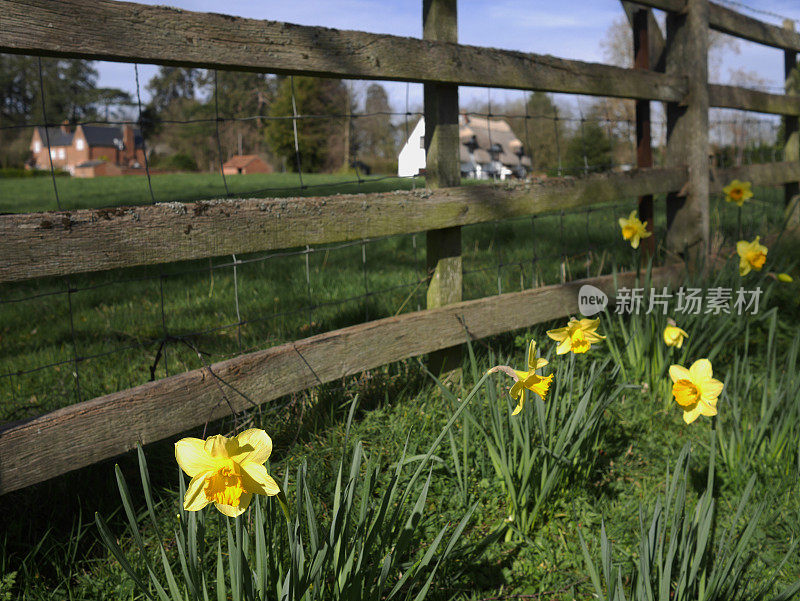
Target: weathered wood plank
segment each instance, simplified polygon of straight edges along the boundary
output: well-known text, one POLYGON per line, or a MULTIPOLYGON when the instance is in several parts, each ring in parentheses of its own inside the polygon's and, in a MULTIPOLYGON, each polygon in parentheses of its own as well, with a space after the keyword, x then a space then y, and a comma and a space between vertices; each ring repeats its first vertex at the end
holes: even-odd
POLYGON ((632 28, 636 29, 634 22, 636 13, 642 10, 646 10, 647 13, 646 24, 648 32, 648 69, 659 72, 663 72, 665 67, 665 41, 658 22, 650 9, 643 9, 639 4, 629 0, 621 0, 622 7, 625 11, 628 21, 632 28))
MULTIPOLYGON (((459 186, 461 179, 459 124, 458 86, 450 84, 426 83, 424 87, 425 142, 426 152, 426 184, 433 189, 459 186)), ((462 301, 463 283, 460 225, 443 229, 431 229, 426 234, 426 263, 429 280, 427 294, 427 308, 437 308, 462 301)), ((423 0, 423 39, 457 43, 457 0, 423 0)), ((449 372, 461 366, 461 347, 438 350, 429 355, 429 367, 433 373, 449 372)))
POLYGON ((0 216, 0 282, 226 255, 418 232, 581 207, 649 193, 663 193, 681 188, 685 182, 686 168, 643 170, 626 174, 597 175, 582 179, 561 179, 518 185, 475 185, 452 188, 311 198, 227 200, 161 204, 126 208, 37 213, 0 216))
POLYGON ((793 161, 745 165, 729 168, 713 170, 710 185, 710 192, 720 193, 724 187, 734 179, 751 182, 755 185, 779 185, 800 180, 800 162, 793 161))
MULTIPOLYGON (((212 372, 258 403, 264 403, 282 396, 385 364, 465 342, 467 334, 477 339, 577 313, 577 293, 582 284, 589 283, 603 290, 610 296, 614 295, 614 276, 603 277, 479 299, 361 324, 245 355, 212 365, 212 372)), ((199 369, 61 409, 27 422, 0 429, 0 494, 7 493, 114 456, 134 448, 137 442, 147 443, 163 439, 230 413, 214 377, 205 369, 199 369)), ((673 268, 659 268, 653 272, 653 285, 662 286, 675 281, 679 272, 673 268)), ((229 398, 237 412, 250 406, 243 398, 230 393, 229 398)), ((619 274, 617 278, 618 286, 633 286, 633 274, 619 274)))
MULTIPOLYGON (((659 29, 650 9, 638 8, 628 15, 630 16, 633 36, 634 68, 646 70, 651 68, 650 51, 655 47, 651 42, 650 28, 659 29)), ((650 101, 638 100, 635 103, 637 168, 653 168, 653 161, 651 139, 651 120, 650 101)), ((651 235, 641 242, 641 259, 646 260, 655 254, 656 242, 654 232, 654 223, 655 219, 652 193, 639 196, 638 215, 639 219, 645 222, 647 230, 651 235)), ((624 3, 627 12, 630 3, 624 3)))
POLYGON ((709 24, 712 29, 731 35, 751 41, 778 48, 800 51, 800 35, 796 32, 774 25, 766 23, 723 6, 713 3, 709 3, 709 24))
MULTIPOLYGON (((794 162, 800 161, 800 121, 797 116, 786 115, 784 119, 783 135, 784 153, 784 160, 794 162)), ((797 54, 796 50, 784 50, 784 60, 785 90, 787 94, 800 94, 800 70, 798 69, 797 54)), ((788 210, 794 197, 800 193, 800 182, 796 181, 784 183, 784 197, 785 205, 788 210)), ((800 227, 800 214, 796 211, 789 211, 787 223, 787 229, 795 229, 800 227)), ((795 29, 794 21, 787 19, 783 24, 785 30, 794 33, 795 29)))
POLYGON ((350 78, 428 82, 678 101, 685 96, 687 85, 685 77, 651 73, 638 73, 626 69, 547 56, 411 38, 305 26, 106 0, 0 0, 3 22, 0 31, 0 52, 10 52, 106 60, 350 78))
POLYGON ((714 84, 708 84, 710 107, 721 108, 731 108, 766 113, 796 116, 800 114, 800 96, 775 94, 733 86, 714 84))
POLYGON ((689 165, 688 184, 681 195, 673 192, 667 195, 667 223, 666 246, 671 255, 683 257, 692 267, 707 254, 709 241, 709 133, 708 38, 708 0, 687 0, 685 13, 667 13, 666 67, 667 73, 684 73, 689 81, 688 104, 667 103, 667 143, 666 164, 672 166, 689 165))

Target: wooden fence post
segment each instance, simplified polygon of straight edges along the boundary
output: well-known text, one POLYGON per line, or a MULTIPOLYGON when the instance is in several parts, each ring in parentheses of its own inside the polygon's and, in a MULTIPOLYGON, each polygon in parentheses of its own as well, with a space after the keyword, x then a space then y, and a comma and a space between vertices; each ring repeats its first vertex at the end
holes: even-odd
MULTIPOLYGON (((651 141, 651 109, 649 100, 636 100, 635 107, 636 131, 637 168, 652 168, 653 160, 651 141)), ((633 13, 632 26, 633 33, 634 69, 650 70, 649 17, 651 17, 650 11, 645 9, 638 9, 633 13)), ((647 223, 646 227, 649 232, 653 233, 654 221, 653 194, 647 194, 640 197, 638 209, 639 219, 647 223)), ((651 257, 655 254, 655 236, 651 236, 642 240, 643 255, 651 257)))
MULTIPOLYGON (((460 180, 458 106, 458 85, 425 83, 424 88, 424 107, 426 162, 426 185, 431 188, 459 186, 460 180)), ((427 266, 429 281, 427 296, 427 308, 434 308, 462 301, 461 227, 427 231, 427 266)), ((457 43, 457 0, 423 0, 423 39, 457 43)), ((457 369, 461 363, 461 347, 457 346, 435 352, 430 356, 429 367, 435 373, 457 369)))
MULTIPOLYGON (((784 115, 784 161, 800 161, 800 130, 797 116, 784 115)), ((784 50, 785 90, 787 94, 800 94, 800 73, 797 62, 797 51, 784 50)), ((797 181, 784 183, 784 194, 788 220, 787 227, 792 229, 800 227, 800 201, 796 201, 792 205, 792 199, 800 193, 800 185, 797 181)), ((795 31, 794 20, 786 19, 783 24, 784 28, 795 31)))
POLYGON ((667 223, 666 246, 671 255, 687 261, 691 269, 707 256, 709 245, 709 122, 708 63, 709 8, 707 0, 687 0, 684 13, 667 13, 666 56, 666 73, 686 77, 688 81, 688 93, 684 102, 668 102, 667 107, 667 144, 666 161, 668 166, 687 165, 688 179, 686 186, 678 193, 670 193, 667 197, 667 223))

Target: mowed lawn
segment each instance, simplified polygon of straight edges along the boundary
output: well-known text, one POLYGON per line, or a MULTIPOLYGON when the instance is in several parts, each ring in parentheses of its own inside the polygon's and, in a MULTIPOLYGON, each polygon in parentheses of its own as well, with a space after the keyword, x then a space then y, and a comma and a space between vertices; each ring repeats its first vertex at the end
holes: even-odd
MULTIPOLYGON (((126 205, 148 204, 154 202, 190 201, 226 197, 226 183, 228 197, 275 197, 327 195, 341 193, 380 192, 424 186, 424 181, 390 176, 367 176, 359 177, 355 174, 302 174, 290 173, 239 175, 226 176, 225 181, 220 173, 176 173, 151 175, 150 183, 145 175, 87 178, 55 177, 60 209, 69 210, 126 205)), ((43 176, 23 178, 0 178, 0 213, 17 213, 56 210, 58 206, 52 178, 43 176)))

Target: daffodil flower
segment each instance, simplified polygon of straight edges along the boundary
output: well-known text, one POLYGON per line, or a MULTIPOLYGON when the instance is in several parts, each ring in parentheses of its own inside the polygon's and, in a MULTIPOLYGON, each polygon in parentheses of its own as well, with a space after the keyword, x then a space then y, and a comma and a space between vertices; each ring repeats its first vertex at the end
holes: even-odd
POLYGON ((712 365, 707 358, 696 360, 688 370, 680 365, 670 365, 669 374, 673 382, 672 393, 676 401, 684 411, 683 419, 688 424, 696 420, 699 415, 712 416, 717 414, 716 404, 723 387, 722 382, 713 378, 712 365))
POLYGON ((760 244, 760 236, 756 236, 756 238, 751 242, 743 240, 737 242, 737 252, 740 258, 739 272, 741 276, 745 276, 752 270, 760 271, 765 263, 768 250, 766 246, 760 244))
POLYGON ((664 343, 668 346, 672 346, 681 349, 684 339, 688 337, 688 333, 679 327, 674 322, 666 326, 663 333, 663 337, 664 343))
POLYGON ((535 346, 535 341, 530 342, 528 356, 528 371, 524 371, 516 370, 508 366, 496 366, 489 370, 489 374, 501 371, 511 376, 515 381, 509 392, 511 397, 519 401, 512 415, 516 415, 520 413, 524 404, 524 390, 527 389, 539 395, 545 401, 554 376, 552 373, 548 377, 538 376, 535 371, 547 365, 548 361, 545 359, 536 357, 535 346))
POLYGON ((598 343, 606 337, 596 333, 596 330, 600 323, 600 319, 585 319, 577 320, 573 316, 565 327, 547 331, 548 337, 560 343, 556 351, 558 355, 564 354, 571 351, 576 354, 587 352, 593 343, 598 343))
POLYGON ((745 201, 753 197, 753 193, 751 190, 751 183, 746 181, 743 182, 735 179, 723 189, 726 202, 735 202, 740 208, 745 201))
POLYGON ((184 510, 197 511, 213 502, 218 510, 229 517, 235 517, 242 514, 250 504, 253 494, 275 495, 281 492, 276 482, 268 473, 264 464, 272 452, 272 441, 265 431, 258 429, 249 429, 230 439, 222 435, 211 436, 204 441, 196 438, 184 438, 175 443, 175 456, 180 467, 191 479, 184 498, 184 510))
POLYGON ((638 219, 635 210, 630 213, 629 218, 619 218, 619 224, 622 229, 622 235, 624 239, 630 241, 631 245, 634 249, 638 248, 641 239, 646 238, 653 234, 646 229, 647 221, 643 222, 638 219))

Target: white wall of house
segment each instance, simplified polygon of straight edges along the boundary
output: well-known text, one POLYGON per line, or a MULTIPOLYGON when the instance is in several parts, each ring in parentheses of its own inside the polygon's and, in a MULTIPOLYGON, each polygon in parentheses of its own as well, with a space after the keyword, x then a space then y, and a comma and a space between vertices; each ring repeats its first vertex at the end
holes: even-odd
POLYGON ((409 138, 401 150, 398 157, 398 177, 409 177, 417 175, 421 169, 425 169, 426 165, 426 158, 424 145, 425 127, 424 119, 421 118, 410 134, 409 138))

